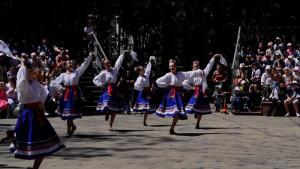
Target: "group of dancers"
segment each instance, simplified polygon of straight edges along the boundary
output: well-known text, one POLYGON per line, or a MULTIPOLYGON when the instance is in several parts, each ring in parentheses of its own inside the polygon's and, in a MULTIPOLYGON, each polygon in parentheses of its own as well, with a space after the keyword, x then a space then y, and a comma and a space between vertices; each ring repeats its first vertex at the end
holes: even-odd
MULTIPOLYGON (((206 78, 213 66, 216 58, 222 56, 217 54, 212 57, 204 70, 201 70, 198 61, 194 61, 192 71, 177 71, 177 66, 176 61, 171 59, 169 63, 170 72, 159 78, 156 81, 157 86, 161 88, 169 88, 169 92, 163 97, 157 111, 151 99, 153 84, 150 85, 149 78, 151 70, 151 58, 145 69, 142 65, 137 67, 139 75, 133 87, 140 92, 133 110, 145 113, 143 124, 147 126, 147 118, 148 114, 156 113, 159 117, 173 117, 173 121, 170 130, 170 134, 176 134, 174 129, 179 119, 187 119, 187 113, 194 114, 197 121, 195 129, 200 128, 200 122, 202 115, 211 113, 208 98, 204 96, 204 92, 207 87, 206 78), (195 91, 187 106, 184 107, 182 100, 183 95, 181 89, 182 85, 186 89, 195 91)), ((34 79, 34 73, 30 65, 24 63, 24 59, 20 59, 21 63, 21 67, 17 75, 17 90, 20 102, 24 105, 24 109, 17 122, 14 131, 7 131, 7 138, 12 140, 11 151, 14 152, 16 158, 29 159, 35 159, 33 168, 38 168, 45 157, 65 147, 44 114, 43 104, 48 94, 48 90, 44 88, 41 84, 34 79)), ((76 129, 74 119, 82 117, 82 109, 81 94, 78 85, 80 77, 87 68, 92 60, 96 57, 92 52, 81 65, 76 69, 74 61, 70 60, 66 61, 66 72, 63 73, 50 84, 50 88, 61 91, 61 97, 58 104, 58 112, 63 120, 67 120, 67 132, 70 137, 76 129)), ((124 110, 124 108, 117 85, 117 75, 124 59, 132 54, 132 51, 126 49, 118 58, 113 68, 110 61, 106 59, 101 60, 106 70, 101 71, 93 80, 95 85, 106 87, 100 97, 97 108, 97 112, 105 114, 105 120, 108 121, 110 116, 109 130, 113 132, 113 125, 116 114, 121 114, 124 110)))

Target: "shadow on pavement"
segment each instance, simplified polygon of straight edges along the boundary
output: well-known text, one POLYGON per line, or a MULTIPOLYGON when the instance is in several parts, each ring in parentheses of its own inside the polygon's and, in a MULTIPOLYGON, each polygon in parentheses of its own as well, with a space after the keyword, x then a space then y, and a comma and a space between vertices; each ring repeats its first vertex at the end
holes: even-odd
POLYGON ((121 132, 137 132, 150 131, 155 131, 153 130, 114 130, 112 131, 121 132))
POLYGON ((23 168, 21 167, 17 167, 9 166, 6 164, 0 164, 0 168, 23 168))
POLYGON ((211 135, 226 134, 231 134, 229 135, 234 134, 239 134, 237 133, 177 133, 174 135, 179 136, 189 136, 191 137, 196 136, 207 135, 211 135))

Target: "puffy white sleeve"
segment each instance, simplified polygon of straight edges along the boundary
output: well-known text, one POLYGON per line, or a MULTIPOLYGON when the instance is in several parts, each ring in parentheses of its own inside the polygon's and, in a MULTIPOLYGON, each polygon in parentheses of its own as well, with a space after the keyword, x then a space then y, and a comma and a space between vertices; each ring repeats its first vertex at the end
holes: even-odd
POLYGON ((152 67, 151 62, 149 62, 146 67, 145 74, 148 78, 151 72, 151 65, 152 67))
POLYGON ((157 79, 156 82, 158 86, 158 87, 163 88, 167 87, 169 82, 170 82, 169 76, 170 78, 169 73, 167 73, 167 74, 157 79))
POLYGON ((144 90, 143 89, 143 85, 142 87, 141 80, 142 80, 141 77, 138 77, 135 83, 134 84, 134 89, 138 91, 144 90))
POLYGON ((100 73, 100 74, 94 77, 93 82, 96 86, 102 86, 106 84, 105 81, 105 72, 103 71, 101 72, 100 73))
POLYGON ((17 91, 21 93, 22 91, 26 91, 29 90, 28 74, 28 70, 27 67, 23 66, 19 69, 17 76, 17 80, 16 87, 17 91))
POLYGON ((86 60, 82 63, 80 67, 76 69, 76 71, 79 75, 80 77, 82 75, 89 65, 92 60, 92 56, 90 55, 89 55, 86 60))
POLYGON ((55 90, 59 90, 63 88, 62 84, 64 81, 64 73, 61 74, 61 75, 51 82, 50 87, 51 88, 53 88, 55 90))
POLYGON ((199 69, 198 70, 183 72, 182 72, 184 76, 185 79, 188 79, 193 78, 198 76, 202 76, 204 74, 203 70, 199 69))
POLYGON ((117 74, 122 64, 124 59, 124 55, 122 53, 118 58, 115 64, 113 69, 116 71, 117 74))
POLYGON ((190 90, 192 89, 192 86, 190 85, 193 81, 193 78, 189 78, 191 79, 184 80, 182 84, 185 89, 190 90))
POLYGON ((207 76, 210 72, 214 64, 215 60, 214 56, 213 59, 212 57, 208 64, 204 70, 204 75, 202 76, 206 77, 207 77, 207 76))
POLYGON ((39 96, 38 101, 39 101, 43 103, 44 103, 49 93, 49 91, 43 86, 38 82, 35 80, 33 82, 36 89, 38 93, 38 98, 39 96))

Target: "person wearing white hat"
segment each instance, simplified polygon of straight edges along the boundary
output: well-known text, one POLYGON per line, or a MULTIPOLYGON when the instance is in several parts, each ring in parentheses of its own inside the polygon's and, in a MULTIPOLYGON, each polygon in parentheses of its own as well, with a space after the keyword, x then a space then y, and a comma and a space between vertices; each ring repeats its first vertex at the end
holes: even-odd
POLYGON ((274 46, 273 46, 276 51, 279 47, 280 42, 281 44, 281 39, 278 37, 276 37, 274 46))
POLYGON ((271 66, 269 65, 267 65, 266 68, 266 72, 264 73, 263 74, 261 78, 261 84, 263 91, 263 96, 262 101, 267 101, 270 99, 268 98, 272 91, 272 80, 271 76, 272 76, 271 66))
MULTIPOLYGON (((278 109, 277 110, 276 112, 278 112, 280 111, 283 106, 284 108, 284 100, 286 100, 287 96, 286 91, 287 93, 287 89, 284 81, 280 80, 278 83, 280 84, 278 86, 277 84, 274 88, 272 100, 272 104, 266 115, 267 116, 271 115, 271 112, 272 114, 274 108, 278 109)), ((277 115, 275 114, 277 113, 273 114, 273 116, 277 115)))
POLYGON ((240 87, 238 85, 237 87, 236 85, 235 90, 230 99, 232 103, 232 111, 235 112, 237 111, 240 112, 242 103, 242 95, 240 91, 240 87))
POLYGON ((45 52, 41 52, 39 56, 39 62, 40 60, 39 64, 41 69, 46 75, 47 77, 49 72, 48 61, 48 56, 45 55, 45 52))
POLYGON ((287 113, 286 113, 285 117, 289 117, 290 116, 289 109, 289 104, 293 104, 293 106, 296 112, 296 116, 299 117, 300 117, 299 110, 299 105, 300 93, 299 89, 300 90, 298 86, 298 82, 295 80, 291 82, 292 86, 288 91, 288 96, 286 100, 284 102, 285 109, 287 113))
POLYGON ((295 62, 294 57, 293 55, 288 55, 288 56, 285 60, 285 66, 291 68, 293 68, 295 66, 295 62))
POLYGON ((292 43, 288 43, 287 46, 286 54, 289 56, 290 55, 294 56, 296 54, 295 50, 292 49, 292 43))
POLYGON ((293 73, 293 79, 298 81, 299 84, 300 80, 300 67, 296 66, 295 68, 294 66, 293 73))

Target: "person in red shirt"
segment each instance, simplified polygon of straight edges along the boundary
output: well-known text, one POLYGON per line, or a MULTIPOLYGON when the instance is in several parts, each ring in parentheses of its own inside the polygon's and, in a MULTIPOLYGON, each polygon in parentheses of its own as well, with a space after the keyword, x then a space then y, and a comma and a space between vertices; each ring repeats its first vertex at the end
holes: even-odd
POLYGON ((217 64, 217 68, 214 72, 212 76, 212 79, 215 83, 219 84, 224 84, 222 85, 223 87, 225 82, 227 82, 228 78, 228 77, 227 73, 220 64, 217 64))

